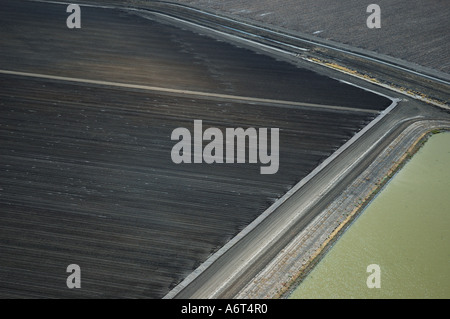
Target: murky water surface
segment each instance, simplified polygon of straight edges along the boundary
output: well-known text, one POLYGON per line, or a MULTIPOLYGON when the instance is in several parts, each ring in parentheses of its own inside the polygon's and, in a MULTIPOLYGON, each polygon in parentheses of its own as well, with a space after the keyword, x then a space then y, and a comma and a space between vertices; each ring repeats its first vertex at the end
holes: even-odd
POLYGON ((422 148, 388 184, 361 215, 336 243, 330 251, 293 293, 289 298, 450 298, 450 133, 441 133, 431 137, 422 148), (366 282, 371 273, 367 273, 367 265, 376 264, 380 266, 380 276, 381 288, 368 289, 366 282))

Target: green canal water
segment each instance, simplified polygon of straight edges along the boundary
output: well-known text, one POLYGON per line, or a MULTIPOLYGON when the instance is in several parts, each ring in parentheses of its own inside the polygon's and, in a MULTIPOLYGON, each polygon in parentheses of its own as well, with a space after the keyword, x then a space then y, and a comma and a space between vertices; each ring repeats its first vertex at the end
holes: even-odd
POLYGON ((441 133, 432 136, 416 154, 394 177, 355 221, 292 294, 289 298, 400 298, 404 299, 415 298, 450 298, 450 133, 441 133), (369 289, 366 282, 373 272, 367 272, 367 267, 372 264, 379 265, 381 287, 369 289))

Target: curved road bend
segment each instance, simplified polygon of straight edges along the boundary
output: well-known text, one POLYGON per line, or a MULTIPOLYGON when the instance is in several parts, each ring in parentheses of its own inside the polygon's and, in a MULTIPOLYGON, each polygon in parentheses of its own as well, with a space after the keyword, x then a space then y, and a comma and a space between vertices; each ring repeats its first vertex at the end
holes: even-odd
POLYGON ((220 257, 210 264, 206 263, 201 272, 195 273, 188 280, 196 276, 191 282, 182 283, 169 293, 165 298, 232 298, 282 249, 339 194, 350 184, 352 180, 362 173, 385 148, 404 130, 411 124, 424 119, 439 119, 441 115, 433 111, 427 114, 426 110, 420 110, 411 115, 411 102, 401 102, 401 107, 396 109, 388 116, 382 119, 379 123, 336 158, 313 178, 293 194, 251 231, 243 237, 225 252, 219 251, 220 257), (367 145, 371 145, 368 151, 367 145))

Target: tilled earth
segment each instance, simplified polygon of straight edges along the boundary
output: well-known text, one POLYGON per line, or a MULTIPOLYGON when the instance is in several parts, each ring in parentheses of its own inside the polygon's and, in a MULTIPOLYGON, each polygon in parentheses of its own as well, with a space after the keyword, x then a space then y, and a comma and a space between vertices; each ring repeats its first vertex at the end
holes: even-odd
POLYGON ((19 1, 3 1, 0 19, 5 27, 0 29, 0 69, 180 89, 357 108, 357 111, 250 103, 110 86, 0 74, 0 297, 49 297, 160 298, 241 230, 377 115, 360 109, 381 111, 391 102, 371 93, 253 52, 183 30, 113 10, 82 8, 82 30, 68 30, 65 24, 65 6, 19 1), (280 128, 280 169, 276 175, 260 175, 260 164, 173 164, 170 154, 175 142, 169 138, 176 127, 185 127, 192 131, 195 119, 202 119, 205 127, 280 128), (81 266, 82 289, 69 290, 66 285, 66 269, 71 263, 81 266))
POLYGON ((450 32, 450 6, 448 1, 401 0, 397 1, 380 0, 376 2, 381 8, 381 29, 369 29, 366 25, 366 21, 370 14, 366 12, 367 6, 373 2, 368 2, 353 0, 336 1, 326 0, 286 0, 281 2, 268 0, 255 1, 249 0, 212 1, 208 0, 174 0, 177 2, 229 14, 283 28, 296 31, 360 48, 384 54, 443 72, 450 73, 450 32))

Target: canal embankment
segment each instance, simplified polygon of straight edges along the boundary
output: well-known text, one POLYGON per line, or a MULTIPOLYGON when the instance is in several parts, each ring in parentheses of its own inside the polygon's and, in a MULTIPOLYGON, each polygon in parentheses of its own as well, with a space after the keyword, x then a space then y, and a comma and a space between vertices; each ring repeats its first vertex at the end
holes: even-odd
POLYGON ((325 255, 351 224, 367 206, 390 179, 424 143, 431 134, 450 127, 450 122, 442 120, 415 121, 401 132, 363 173, 358 176, 345 190, 302 231, 238 294, 236 298, 283 298, 289 296, 296 287, 302 282, 315 266, 325 255))

